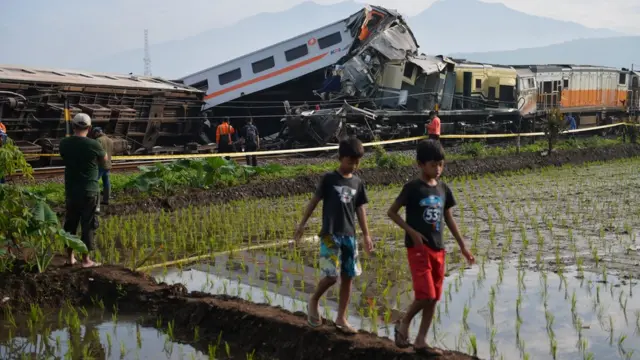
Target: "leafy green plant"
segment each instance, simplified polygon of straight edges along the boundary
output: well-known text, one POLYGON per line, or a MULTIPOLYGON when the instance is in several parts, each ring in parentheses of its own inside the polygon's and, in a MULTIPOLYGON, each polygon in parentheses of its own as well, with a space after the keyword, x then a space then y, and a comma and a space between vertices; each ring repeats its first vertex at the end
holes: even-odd
POLYGON ((461 149, 462 154, 471 156, 475 158, 483 157, 487 154, 487 150, 483 143, 479 142, 475 141, 477 142, 466 142, 462 144, 461 149))
POLYGON ((142 192, 159 192, 165 194, 169 193, 172 187, 176 185, 185 185, 195 188, 209 188, 224 185, 232 185, 240 181, 247 182, 251 176, 280 172, 284 168, 277 164, 271 164, 254 167, 239 165, 232 160, 228 160, 221 157, 213 157, 202 159, 182 159, 168 164, 158 163, 152 166, 140 166, 141 174, 131 179, 124 187, 135 188, 142 192))
POLYGON ((374 152, 374 160, 376 167, 380 168, 391 169, 398 169, 405 165, 405 160, 402 155, 396 154, 388 154, 385 150, 381 145, 373 146, 374 152))
POLYGON ((26 160, 23 153, 19 149, 13 142, 11 139, 8 139, 0 145, 0 179, 10 176, 20 171, 26 176, 31 179, 32 178, 33 170, 26 160))
POLYGON ((0 188, 0 201, 3 205, 0 209, 0 256, 6 266, 17 257, 12 249, 21 251, 27 264, 31 267, 36 266, 39 272, 45 271, 53 257, 54 251, 66 246, 80 253, 87 253, 87 247, 79 238, 64 231, 61 227, 57 216, 46 202, 44 197, 18 187, 2 184, 0 188))

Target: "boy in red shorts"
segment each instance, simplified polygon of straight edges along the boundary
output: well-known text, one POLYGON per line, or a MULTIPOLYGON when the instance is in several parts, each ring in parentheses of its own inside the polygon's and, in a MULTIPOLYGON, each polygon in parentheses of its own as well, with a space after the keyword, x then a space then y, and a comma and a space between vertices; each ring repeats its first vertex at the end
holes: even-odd
POLYGON ((422 319, 417 337, 413 346, 416 351, 439 356, 441 351, 427 345, 426 339, 437 302, 441 296, 445 271, 445 248, 442 240, 443 220, 457 241, 463 255, 471 265, 475 262, 473 255, 468 251, 459 232, 451 210, 456 203, 450 188, 444 182, 438 181, 444 166, 444 150, 438 142, 433 140, 419 142, 417 149, 417 162, 420 169, 420 177, 405 184, 401 192, 388 211, 388 215, 395 223, 406 231, 405 242, 415 295, 415 299, 402 319, 395 326, 395 342, 398 347, 405 348, 411 346, 408 340, 409 325, 416 314, 422 310, 422 319), (406 221, 397 213, 402 206, 406 207, 406 221))

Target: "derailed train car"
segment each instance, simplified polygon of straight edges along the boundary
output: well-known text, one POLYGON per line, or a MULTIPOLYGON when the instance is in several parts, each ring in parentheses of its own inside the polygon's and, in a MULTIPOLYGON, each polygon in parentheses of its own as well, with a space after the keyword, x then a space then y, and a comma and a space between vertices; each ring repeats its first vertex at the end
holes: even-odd
POLYGON ((107 135, 115 139, 116 154, 170 152, 182 152, 185 144, 194 144, 190 148, 203 149, 197 146, 202 129, 201 107, 203 103, 203 91, 156 77, 95 73, 72 70, 40 69, 10 66, 0 66, 0 118, 7 128, 8 134, 26 154, 56 153, 60 139, 66 137, 65 102, 71 118, 80 111, 92 116, 93 125, 102 127, 107 135))

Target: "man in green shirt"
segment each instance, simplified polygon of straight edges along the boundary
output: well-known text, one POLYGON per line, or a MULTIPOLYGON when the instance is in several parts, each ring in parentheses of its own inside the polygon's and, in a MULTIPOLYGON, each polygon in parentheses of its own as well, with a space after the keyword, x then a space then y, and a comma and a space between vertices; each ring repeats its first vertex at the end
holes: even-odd
MULTIPOLYGON (((85 244, 89 251, 93 251, 93 241, 94 233, 97 228, 96 208, 98 199, 99 188, 98 179, 98 165, 103 166, 107 160, 107 156, 101 145, 95 140, 87 137, 91 126, 91 118, 87 114, 79 113, 72 119, 73 135, 62 139, 59 146, 60 153, 65 165, 65 188, 66 208, 64 230, 74 235, 81 224, 81 239, 85 244)), ((82 267, 90 267, 99 265, 91 260, 88 253, 82 255, 82 267)), ((68 265, 74 265, 76 261, 72 249, 67 248, 68 265)))

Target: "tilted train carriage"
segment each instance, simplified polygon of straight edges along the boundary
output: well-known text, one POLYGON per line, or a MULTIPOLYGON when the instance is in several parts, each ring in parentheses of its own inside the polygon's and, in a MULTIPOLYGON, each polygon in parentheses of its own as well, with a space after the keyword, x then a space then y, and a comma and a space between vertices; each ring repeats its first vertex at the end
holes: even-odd
POLYGON ((88 113, 92 118, 93 125, 102 127, 107 134, 115 140, 116 154, 134 152, 180 152, 185 144, 198 142, 202 130, 203 122, 200 114, 204 95, 200 90, 156 77, 95 73, 72 70, 39 69, 0 65, 0 118, 7 128, 8 134, 26 154, 57 153, 59 141, 66 135, 65 102, 71 117, 80 112, 88 113))

